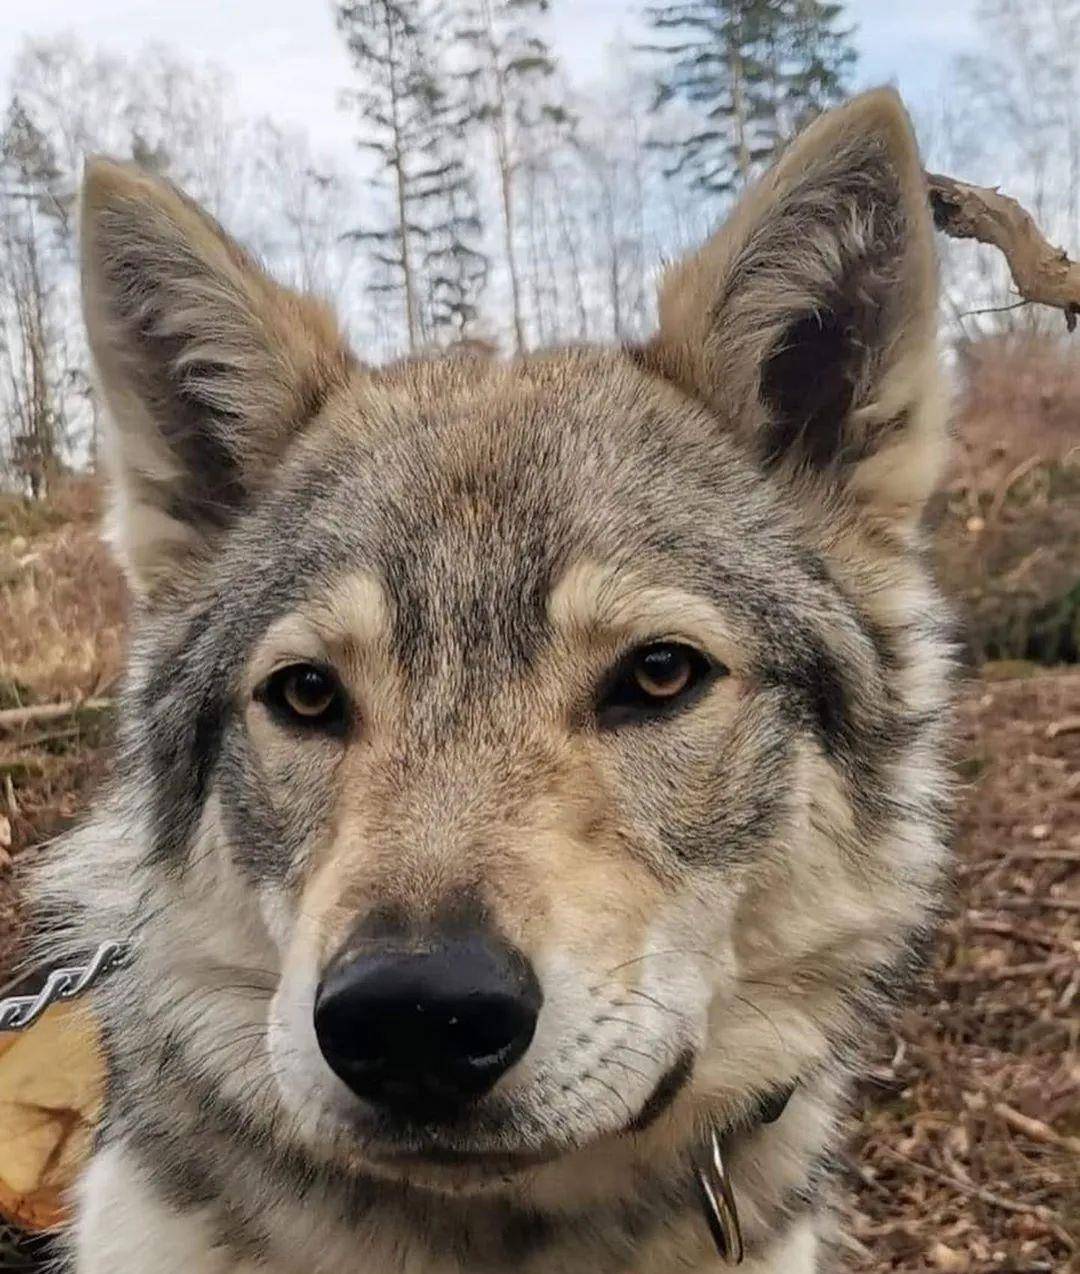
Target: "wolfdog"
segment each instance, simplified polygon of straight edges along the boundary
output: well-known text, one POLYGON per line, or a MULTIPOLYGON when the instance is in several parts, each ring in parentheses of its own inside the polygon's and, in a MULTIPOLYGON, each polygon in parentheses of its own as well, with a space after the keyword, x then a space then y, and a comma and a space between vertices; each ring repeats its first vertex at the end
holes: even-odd
POLYGON ((829 1162, 868 1028, 910 978, 938 908, 949 821, 950 620, 924 563, 924 509, 946 457, 945 399, 936 366, 934 249, 917 146, 899 98, 882 89, 818 118, 700 249, 664 274, 656 335, 634 348, 554 350, 521 358, 420 357, 375 370, 353 355, 323 304, 279 286, 207 215, 165 180, 105 159, 88 164, 81 217, 85 316, 109 423, 110 535, 137 599, 113 776, 87 824, 42 858, 31 891, 52 938, 84 951, 106 937, 131 939, 136 957, 98 996, 110 1078, 98 1142, 78 1190, 69 1248, 75 1274, 670 1274, 742 1265, 753 1274, 810 1274, 827 1261, 829 1162))

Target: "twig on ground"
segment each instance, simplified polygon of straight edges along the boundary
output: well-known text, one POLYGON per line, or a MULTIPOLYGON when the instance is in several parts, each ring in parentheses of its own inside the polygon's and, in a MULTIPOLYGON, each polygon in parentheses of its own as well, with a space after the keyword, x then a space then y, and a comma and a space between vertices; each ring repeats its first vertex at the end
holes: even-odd
POLYGON ((1080 863, 1080 850, 1028 849, 1019 849, 1005 852, 999 857, 988 857, 980 861, 959 864, 956 869, 960 875, 971 875, 989 873, 1000 870, 1018 862, 1047 862, 1080 863))
POLYGON ((1080 1138, 1059 1133, 1043 1121, 1027 1116, 1003 1102, 998 1101, 993 1104, 993 1110, 1007 1125, 1031 1139, 1038 1142, 1065 1150, 1080 1157, 1080 1138))
POLYGON ((1057 738, 1064 734, 1080 732, 1080 716, 1074 716, 1052 722, 1046 727, 1045 734, 1047 739, 1052 740, 1057 738))
POLYGON ((939 980, 947 984, 972 984, 1004 981, 1024 977, 1038 977, 1075 967, 1075 956, 1057 956, 1047 960, 971 971, 960 971, 946 970, 941 973, 939 980))
POLYGON ((0 711, 0 732, 5 732, 18 730, 29 724, 41 724, 79 714, 95 714, 109 709, 114 701, 107 698, 90 698, 90 699, 32 705, 0 711))
MULTIPOLYGON (((1034 1216, 1048 1224, 1054 1224, 1057 1220, 1057 1214, 1046 1205, 1025 1203, 965 1181, 953 1175, 924 1164, 889 1146, 881 1146, 885 1153, 903 1162, 916 1172, 949 1186, 969 1197, 977 1198, 991 1206, 1017 1213, 1034 1216)), ((1070 1237, 1067 1244, 1072 1250, 1076 1245, 1070 1237)))
POLYGON ((1066 899, 1057 899, 1049 897, 1039 897, 1021 898, 1001 898, 995 900, 994 905, 995 909, 1012 910, 1041 909, 1058 910, 1070 912, 1080 912, 1080 900, 1066 899))
POLYGON ((1029 944, 1050 948, 1061 947, 1071 951, 1075 951, 1075 944, 1055 933, 1008 920, 968 912, 963 921, 965 927, 972 932, 1005 936, 1029 944))

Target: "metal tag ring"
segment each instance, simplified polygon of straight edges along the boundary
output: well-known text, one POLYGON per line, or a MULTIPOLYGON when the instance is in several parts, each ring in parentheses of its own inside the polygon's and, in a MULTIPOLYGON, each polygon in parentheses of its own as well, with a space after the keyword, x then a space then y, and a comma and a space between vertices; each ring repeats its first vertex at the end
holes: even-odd
POLYGON ((712 1129, 704 1154, 700 1155, 695 1168, 695 1177, 701 1194, 703 1211, 719 1255, 730 1265, 741 1264, 744 1258, 744 1245, 738 1211, 729 1175, 724 1162, 719 1137, 712 1129))

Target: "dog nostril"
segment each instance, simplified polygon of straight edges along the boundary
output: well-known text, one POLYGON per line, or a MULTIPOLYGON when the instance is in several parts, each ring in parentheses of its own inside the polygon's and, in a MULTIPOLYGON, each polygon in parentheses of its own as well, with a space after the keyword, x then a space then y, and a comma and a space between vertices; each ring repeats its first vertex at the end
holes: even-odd
POLYGON ((388 943, 368 948, 363 955, 338 960, 326 971, 316 999, 315 1028, 319 1046, 329 1066, 358 1096, 415 1118, 426 1118, 483 1095, 524 1053, 532 1040, 542 997, 535 975, 522 954, 496 941, 477 935, 450 940, 420 951, 388 943))

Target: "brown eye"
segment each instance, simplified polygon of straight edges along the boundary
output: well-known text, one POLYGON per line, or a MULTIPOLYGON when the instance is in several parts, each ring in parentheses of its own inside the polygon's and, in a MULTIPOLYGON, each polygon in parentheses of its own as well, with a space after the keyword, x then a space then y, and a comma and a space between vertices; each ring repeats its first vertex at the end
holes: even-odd
POLYGON ((691 652, 688 648, 671 644, 664 644, 645 649, 635 659, 632 670, 636 683, 645 694, 656 699, 668 699, 679 694, 689 685, 694 673, 691 652))
POLYGON ((287 723, 315 727, 330 727, 343 725, 345 713, 345 699, 339 683, 331 672, 315 665, 297 664, 279 670, 268 679, 259 696, 278 717, 287 723))
POLYGON ((597 714, 600 724, 610 727, 664 716, 690 703, 718 677, 726 675, 727 670, 691 646, 676 642, 655 642, 632 651, 612 672, 599 699, 597 714))

